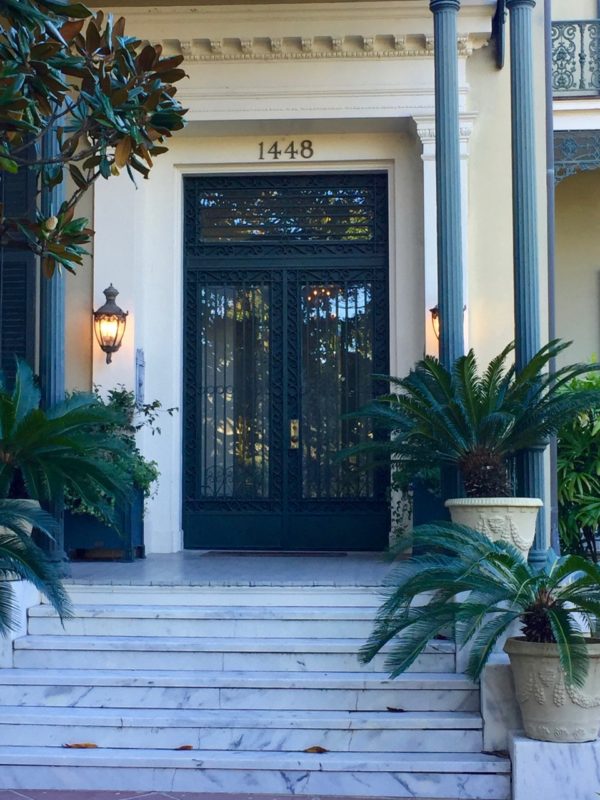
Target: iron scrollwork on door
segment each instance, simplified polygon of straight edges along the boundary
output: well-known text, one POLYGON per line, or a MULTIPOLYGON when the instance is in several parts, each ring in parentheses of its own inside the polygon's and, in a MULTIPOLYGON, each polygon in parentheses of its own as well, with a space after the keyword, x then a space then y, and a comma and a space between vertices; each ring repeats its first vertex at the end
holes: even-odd
POLYGON ((386 476, 367 474, 357 462, 340 463, 337 452, 369 435, 363 423, 344 418, 369 400, 374 390, 371 374, 388 372, 388 298, 387 175, 351 173, 344 175, 213 176, 184 179, 185 208, 184 493, 184 523, 187 547, 221 546, 302 548, 308 519, 318 520, 337 547, 365 549, 380 547, 386 532, 386 476), (374 518, 379 532, 373 540, 374 518))

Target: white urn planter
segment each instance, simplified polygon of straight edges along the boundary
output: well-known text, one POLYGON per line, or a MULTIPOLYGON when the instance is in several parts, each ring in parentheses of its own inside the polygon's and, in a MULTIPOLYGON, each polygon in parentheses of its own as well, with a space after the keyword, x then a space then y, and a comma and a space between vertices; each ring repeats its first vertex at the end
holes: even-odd
POLYGON ((525 734, 530 738, 543 741, 567 743, 593 741, 597 739, 600 727, 600 640, 589 640, 587 645, 589 658, 589 670, 584 686, 580 688, 565 685, 564 674, 559 662, 557 645, 529 642, 522 638, 511 638, 506 643, 504 649, 509 655, 515 686, 516 695, 521 711, 525 734))
POLYGON ((495 498, 466 498, 450 499, 445 502, 453 523, 467 526, 481 532, 494 542, 505 541, 520 550, 526 558, 533 543, 538 513, 543 504, 541 500, 536 498, 510 497, 497 497, 495 498))

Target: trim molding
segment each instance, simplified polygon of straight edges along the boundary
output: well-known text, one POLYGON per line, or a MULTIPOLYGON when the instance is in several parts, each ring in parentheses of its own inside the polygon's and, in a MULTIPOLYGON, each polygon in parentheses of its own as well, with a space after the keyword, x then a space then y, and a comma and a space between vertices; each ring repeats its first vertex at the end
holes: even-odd
MULTIPOLYGON (((270 37, 228 37, 220 39, 197 38, 191 39, 166 39, 162 41, 166 50, 183 54, 185 62, 301 60, 373 58, 377 59, 398 58, 433 58, 433 37, 425 34, 382 34, 378 35, 334 35, 270 37)), ((457 39, 457 49, 459 57, 469 57, 475 49, 484 46, 488 41, 482 37, 471 35, 460 35, 457 39)))

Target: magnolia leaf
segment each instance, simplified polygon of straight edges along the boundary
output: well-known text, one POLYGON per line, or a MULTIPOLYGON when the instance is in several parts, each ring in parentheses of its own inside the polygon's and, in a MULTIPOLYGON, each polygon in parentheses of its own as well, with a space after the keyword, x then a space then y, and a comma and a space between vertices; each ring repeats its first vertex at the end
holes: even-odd
POLYGON ((83 174, 79 168, 76 165, 72 164, 69 167, 69 172, 73 180, 79 189, 83 189, 87 188, 88 184, 83 174))
POLYGON ((330 752, 325 748, 323 747, 318 745, 314 745, 303 750, 305 751, 302 752, 309 753, 320 754, 330 752))
MULTIPOLYGON (((155 66, 155 72, 160 73, 178 67, 184 60, 184 55, 178 55, 163 59, 162 59, 155 66)), ((161 77, 164 81, 164 78, 161 74, 161 77)))
POLYGON ((74 39, 76 35, 80 33, 84 25, 84 18, 79 20, 72 20, 65 23, 60 29, 61 35, 66 42, 70 42, 74 39))
POLYGON ((101 43, 100 36, 96 21, 93 19, 89 21, 86 31, 86 48, 91 53, 95 52, 99 48, 101 43))
POLYGON ((159 78, 163 81, 167 83, 173 83, 178 81, 187 76, 187 74, 184 70, 180 69, 170 69, 163 72, 155 72, 152 78, 159 78))
POLYGON ((185 744, 187 745, 181 745, 175 748, 176 751, 190 751, 194 749, 194 746, 189 744, 185 744))
POLYGON ((80 743, 67 743, 63 744, 63 748, 72 749, 97 749, 98 745, 94 743, 86 742, 80 743))
POLYGON ((8 172, 12 174, 17 174, 19 170, 18 166, 14 160, 4 157, 0 157, 0 170, 8 172))
POLYGON ((157 59, 156 48, 148 44, 143 49, 137 58, 137 62, 138 68, 142 71, 147 71, 152 69, 157 59))
POLYGON ((120 17, 113 25, 113 35, 116 37, 124 37, 125 27, 126 21, 124 17, 120 17))
POLYGON ((47 278, 51 278, 54 274, 56 266, 56 262, 49 254, 41 258, 41 266, 43 274, 47 278))
POLYGON ((132 142, 130 137, 125 137, 118 142, 115 149, 115 163, 118 168, 122 168, 127 164, 132 148, 132 142))

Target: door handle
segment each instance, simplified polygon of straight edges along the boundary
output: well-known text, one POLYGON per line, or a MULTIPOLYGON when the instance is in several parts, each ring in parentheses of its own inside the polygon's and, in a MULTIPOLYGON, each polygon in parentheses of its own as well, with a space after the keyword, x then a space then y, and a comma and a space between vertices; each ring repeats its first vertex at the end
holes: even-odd
POLYGON ((289 449, 299 449, 299 419, 290 419, 290 436, 289 449))

